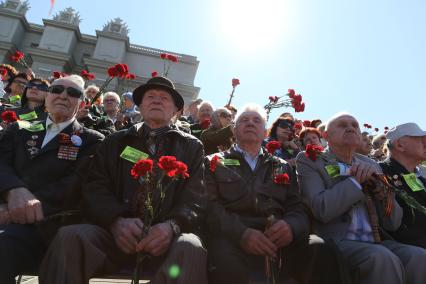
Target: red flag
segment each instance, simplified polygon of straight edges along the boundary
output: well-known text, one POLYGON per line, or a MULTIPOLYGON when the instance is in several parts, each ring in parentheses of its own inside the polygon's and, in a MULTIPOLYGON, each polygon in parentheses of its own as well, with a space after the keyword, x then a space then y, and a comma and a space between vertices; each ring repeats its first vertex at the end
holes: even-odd
POLYGON ((50 16, 52 12, 55 2, 55 0, 50 0, 50 3, 51 7, 50 5, 49 16, 50 16))

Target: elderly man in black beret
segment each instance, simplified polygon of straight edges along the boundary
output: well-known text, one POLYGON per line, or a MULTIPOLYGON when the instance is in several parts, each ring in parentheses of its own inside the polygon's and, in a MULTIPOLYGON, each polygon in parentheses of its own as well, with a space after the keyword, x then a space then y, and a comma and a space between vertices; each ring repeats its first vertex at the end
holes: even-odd
POLYGON ((46 99, 46 106, 49 116, 43 120, 36 120, 31 124, 27 122, 22 122, 11 124, 0 139, 0 203, 4 202, 0 207, 0 283, 9 284, 15 283, 15 276, 22 272, 37 269, 45 251, 44 228, 73 205, 74 196, 78 195, 80 182, 83 177, 80 169, 87 165, 89 155, 94 152, 94 147, 105 137, 99 133, 85 128, 79 124, 75 118, 79 103, 82 101, 84 81, 80 76, 74 75, 54 81, 48 92, 46 99))
MULTIPOLYGON (((62 228, 58 233, 44 260, 40 275, 40 282, 56 284, 65 283, 88 283, 90 278, 100 273, 110 273, 116 271, 127 264, 133 264, 138 252, 151 257, 142 263, 142 270, 147 268, 154 273, 152 283, 206 283, 206 252, 199 239, 194 233, 200 225, 206 205, 207 197, 203 183, 203 164, 204 154, 201 142, 192 136, 182 132, 171 123, 172 118, 183 108, 184 102, 171 81, 163 77, 153 77, 145 84, 135 89, 133 93, 134 102, 138 105, 144 118, 144 122, 136 124, 128 129, 117 132, 106 138, 95 155, 91 170, 91 176, 83 187, 83 209, 90 224, 74 225, 62 228), (149 230, 145 233, 147 225, 142 221, 147 211, 139 210, 141 202, 148 202, 146 198, 135 194, 141 185, 131 176, 131 169, 137 161, 148 157, 157 163, 162 156, 173 156, 187 165, 189 177, 185 179, 174 180, 166 179, 157 182, 167 188, 161 202, 160 194, 153 194, 153 204, 161 204, 160 213, 153 219, 149 230)), ((153 178, 160 176, 160 169, 153 167, 153 178)))

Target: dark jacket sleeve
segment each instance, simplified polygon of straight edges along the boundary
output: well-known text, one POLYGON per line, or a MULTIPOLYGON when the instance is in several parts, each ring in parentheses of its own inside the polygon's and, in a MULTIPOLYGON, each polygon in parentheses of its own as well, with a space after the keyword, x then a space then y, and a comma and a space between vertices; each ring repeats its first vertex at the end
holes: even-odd
POLYGON ((87 141, 85 145, 80 150, 79 157, 76 163, 69 169, 67 174, 54 182, 43 185, 43 188, 38 189, 34 189, 34 195, 41 201, 45 215, 49 215, 65 209, 68 209, 76 207, 81 196, 80 191, 83 178, 87 171, 88 166, 90 163, 91 158, 100 142, 104 139, 104 136, 96 131, 86 130, 88 131, 83 140, 87 141))
POLYGON ((307 207, 303 202, 300 193, 296 175, 289 165, 287 165, 287 172, 290 177, 290 185, 288 189, 285 201, 283 207, 285 211, 283 218, 290 226, 292 230, 294 239, 305 238, 309 233, 310 228, 309 211, 307 207))
POLYGON ((200 141, 195 139, 191 138, 184 148, 186 153, 191 156, 191 160, 188 162, 189 176, 188 180, 185 181, 183 188, 177 190, 178 197, 174 206, 168 215, 168 217, 176 220, 179 224, 183 232, 190 232, 195 230, 201 223, 204 220, 208 197, 204 183, 204 166, 203 162, 204 156, 204 152, 203 147, 200 141))
POLYGON ((218 235, 227 237, 232 240, 238 247, 242 236, 244 232, 248 227, 242 222, 237 214, 229 212, 225 208, 220 202, 218 198, 219 195, 218 190, 218 186, 214 178, 213 174, 210 170, 210 161, 207 157, 205 160, 205 181, 208 193, 209 203, 207 215, 207 225, 210 233, 214 235, 218 235))
POLYGON ((118 176, 116 172, 113 173, 112 170, 116 169, 116 162, 115 157, 110 153, 114 153, 116 146, 113 136, 110 136, 99 146, 91 164, 90 171, 90 175, 85 181, 82 186, 83 208, 84 216, 90 221, 107 229, 109 229, 110 226, 117 217, 125 217, 131 214, 129 207, 121 201, 112 188, 115 186, 112 177, 116 177, 118 176))
POLYGON ((233 137, 233 133, 231 129, 231 125, 220 129, 214 129, 210 128, 202 132, 200 139, 205 146, 205 148, 213 149, 216 148, 213 152, 217 152, 217 148, 216 147, 220 145, 229 145, 230 143, 230 138, 233 137))
POLYGON ((19 187, 27 187, 26 183, 18 177, 13 165, 15 158, 15 151, 17 150, 19 130, 19 126, 16 122, 8 127, 0 137, 0 195, 3 196, 8 190, 19 187))

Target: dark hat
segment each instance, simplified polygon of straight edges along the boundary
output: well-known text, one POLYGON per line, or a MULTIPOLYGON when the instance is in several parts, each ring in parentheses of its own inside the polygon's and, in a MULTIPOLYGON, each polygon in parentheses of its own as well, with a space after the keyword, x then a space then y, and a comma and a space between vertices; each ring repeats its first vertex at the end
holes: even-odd
POLYGON ((136 105, 139 106, 142 100, 144 95, 148 90, 153 89, 161 89, 167 91, 172 97, 174 101, 175 105, 178 109, 178 111, 182 110, 184 106, 184 101, 182 97, 176 90, 174 85, 172 81, 167 78, 158 76, 159 77, 154 77, 148 80, 147 83, 136 88, 133 92, 133 100, 136 105))

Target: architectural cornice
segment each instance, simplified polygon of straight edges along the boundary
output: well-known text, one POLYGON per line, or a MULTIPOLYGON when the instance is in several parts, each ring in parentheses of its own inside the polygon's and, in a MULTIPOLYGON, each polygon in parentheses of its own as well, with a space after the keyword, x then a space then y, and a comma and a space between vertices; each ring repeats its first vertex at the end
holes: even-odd
POLYGON ((77 36, 77 37, 80 41, 82 37, 79 27, 71 24, 57 21, 47 19, 43 19, 43 22, 45 26, 52 26, 65 29, 71 30, 75 32, 77 36))

